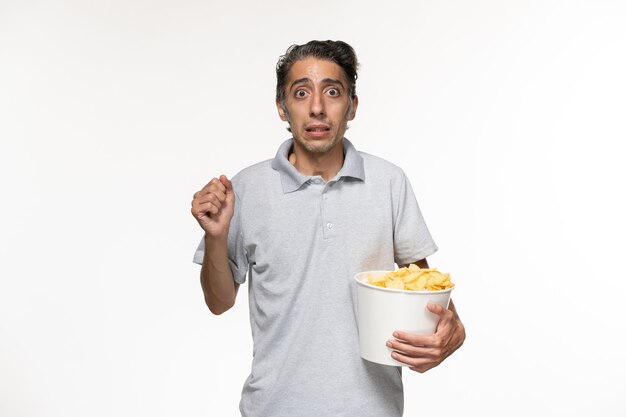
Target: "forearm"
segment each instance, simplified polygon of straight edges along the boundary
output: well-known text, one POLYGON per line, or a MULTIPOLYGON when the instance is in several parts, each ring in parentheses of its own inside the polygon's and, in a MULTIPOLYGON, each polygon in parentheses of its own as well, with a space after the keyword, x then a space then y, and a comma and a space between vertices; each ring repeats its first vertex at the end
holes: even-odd
POLYGON ((227 238, 216 239, 205 236, 205 250, 201 274, 201 282, 206 304, 212 313, 216 314, 220 314, 228 310, 234 305, 239 285, 234 282, 228 259, 227 238))

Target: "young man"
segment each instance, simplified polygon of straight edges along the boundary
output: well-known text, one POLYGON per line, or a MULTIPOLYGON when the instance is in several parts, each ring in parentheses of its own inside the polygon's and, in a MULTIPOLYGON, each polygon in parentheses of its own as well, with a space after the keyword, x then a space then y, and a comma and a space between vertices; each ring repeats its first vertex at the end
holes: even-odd
MULTIPOLYGON (((244 385, 240 407, 243 416, 401 416, 403 411, 403 392, 400 368, 376 364, 360 359, 356 318, 354 273, 366 270, 389 270, 412 263, 427 267, 426 257, 438 250, 425 224, 408 180, 401 169, 381 159, 358 151, 344 136, 348 122, 355 117, 359 101, 355 92, 357 61, 353 48, 341 41, 312 41, 304 45, 293 45, 278 61, 276 104, 280 118, 287 122, 293 137, 282 144, 273 159, 246 168, 230 180, 223 175, 213 179, 193 196, 192 212, 205 234, 193 261, 202 264, 201 281, 207 305, 214 314, 221 314, 233 306, 240 285, 248 279, 250 315, 254 346, 251 373, 244 385)), ((394 350, 393 357, 418 372, 424 372, 440 363, 464 342, 465 332, 452 303, 448 310, 438 306, 428 306, 440 319, 436 333, 431 336, 417 336, 398 331, 389 336, 388 346, 394 350)))

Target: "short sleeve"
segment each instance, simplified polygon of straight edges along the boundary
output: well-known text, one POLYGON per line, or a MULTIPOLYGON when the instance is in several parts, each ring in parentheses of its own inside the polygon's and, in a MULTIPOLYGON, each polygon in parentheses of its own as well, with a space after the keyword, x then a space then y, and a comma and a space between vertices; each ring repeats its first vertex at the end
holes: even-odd
MULTIPOLYGON (((246 280, 246 276, 248 269, 248 262, 244 245, 243 229, 241 223, 241 209, 240 211, 241 202, 235 192, 235 207, 229 230, 228 241, 228 259, 235 283, 243 284, 246 280)), ((205 249, 204 238, 202 238, 194 255, 193 262, 202 265, 204 256, 205 249)))
POLYGON ((399 265, 405 265, 425 258, 435 253, 438 249, 426 225, 410 183, 405 174, 403 172, 399 190, 393 194, 396 211, 394 222, 394 261, 399 265))

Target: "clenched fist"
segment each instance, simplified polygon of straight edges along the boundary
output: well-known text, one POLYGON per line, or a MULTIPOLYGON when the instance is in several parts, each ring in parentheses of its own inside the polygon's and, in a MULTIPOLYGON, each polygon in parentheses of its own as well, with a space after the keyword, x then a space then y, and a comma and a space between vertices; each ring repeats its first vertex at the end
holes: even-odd
POLYGON ((205 232, 207 236, 218 239, 227 237, 230 223, 234 212, 234 206, 235 200, 231 182, 224 174, 218 178, 214 178, 193 196, 191 212, 205 232))

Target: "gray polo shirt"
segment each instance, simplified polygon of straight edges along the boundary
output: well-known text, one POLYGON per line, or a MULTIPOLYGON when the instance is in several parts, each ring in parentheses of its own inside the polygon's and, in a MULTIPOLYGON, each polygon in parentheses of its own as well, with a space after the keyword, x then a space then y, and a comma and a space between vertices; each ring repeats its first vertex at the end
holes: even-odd
MULTIPOLYGON (((243 387, 240 409, 244 417, 345 416, 401 416, 403 411, 403 391, 400 368, 375 364, 362 359, 359 354, 354 275, 363 270, 393 270, 395 264, 402 265, 425 258, 437 250, 424 221, 408 179, 401 169, 380 158, 357 151, 348 140, 344 139, 344 165, 335 178, 327 182, 318 176, 311 177, 298 172, 287 160, 292 144, 291 138, 281 145, 274 159, 265 161, 244 169, 232 179, 235 196, 235 211, 228 237, 229 258, 235 281, 242 284, 248 279, 250 320, 253 339, 252 370, 243 387)), ((193 262, 202 263, 204 246, 202 240, 193 262)))

